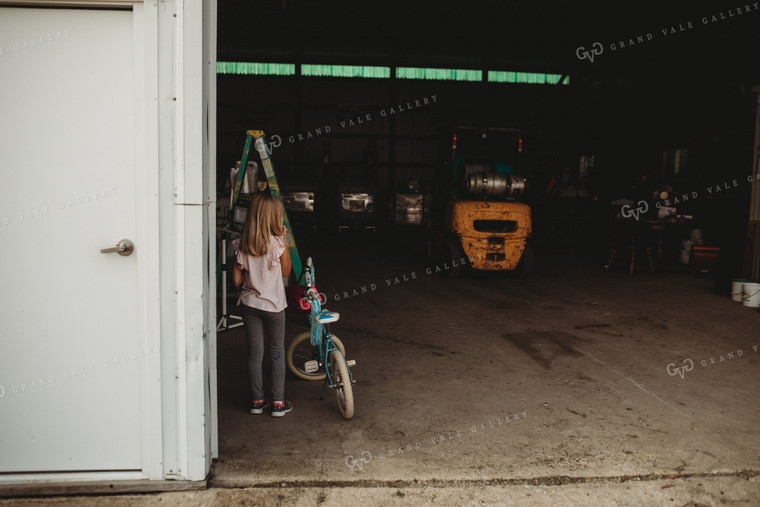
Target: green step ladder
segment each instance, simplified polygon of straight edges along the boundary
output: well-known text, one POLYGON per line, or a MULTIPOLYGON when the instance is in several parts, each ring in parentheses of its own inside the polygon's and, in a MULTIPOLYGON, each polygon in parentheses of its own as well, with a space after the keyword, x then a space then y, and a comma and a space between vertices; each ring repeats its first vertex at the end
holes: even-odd
POLYGON ((283 205, 284 215, 284 224, 287 230, 286 238, 289 248, 289 253, 291 258, 293 270, 296 279, 296 283, 300 283, 302 272, 302 265, 289 219, 284 205, 272 162, 271 161, 267 147, 266 137, 264 131, 260 130, 248 130, 244 148, 240 163, 240 169, 237 176, 230 205, 230 210, 234 210, 234 207, 239 198, 246 172, 251 146, 253 144, 261 160, 271 194, 283 205))

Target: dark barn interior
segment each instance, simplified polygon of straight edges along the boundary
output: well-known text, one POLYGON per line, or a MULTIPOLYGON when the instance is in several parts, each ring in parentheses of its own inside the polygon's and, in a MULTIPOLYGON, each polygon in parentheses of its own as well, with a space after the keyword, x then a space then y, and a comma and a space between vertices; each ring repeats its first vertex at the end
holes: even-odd
POLYGON ((313 217, 327 234, 339 229, 340 188, 375 194, 373 224, 378 232, 392 234, 404 222, 395 216, 396 194, 408 191, 409 179, 416 182, 416 192, 427 194, 444 178, 453 125, 520 128, 523 134, 522 171, 530 185, 526 198, 533 210, 535 240, 550 244, 597 244, 606 250, 604 215, 611 200, 648 194, 668 184, 675 194, 698 192, 701 198, 679 205, 677 213, 694 215, 694 225, 727 253, 723 282, 741 274, 740 260, 749 207, 749 184, 722 195, 707 195, 706 187, 745 178, 753 162, 754 111, 757 70, 740 48, 750 48, 753 14, 712 22, 715 9, 690 4, 655 8, 527 4, 507 2, 481 3, 465 7, 455 3, 394 3, 360 7, 343 2, 243 3, 220 7, 218 61, 292 64, 292 75, 222 74, 218 76, 218 152, 219 190, 223 193, 229 168, 240 157, 247 128, 260 128, 270 136, 281 185, 287 190, 319 190, 313 217), (480 70, 480 80, 320 77, 304 74, 300 65, 467 69, 480 70), (563 84, 526 84, 489 81, 489 71, 561 75, 563 84), (601 41, 605 51, 592 62, 575 56, 579 47, 601 41), (423 98, 431 103, 390 115, 387 108, 423 98))
MULTIPOLYGON (((496 503, 508 492, 517 504, 537 504, 536 490, 516 491, 517 486, 566 488, 547 502, 610 503, 664 504, 674 499, 696 505, 756 499, 758 460, 756 350, 760 312, 745 301, 744 282, 758 282, 758 141, 758 5, 739 3, 456 2, 231 1, 218 5, 217 150, 219 225, 225 224, 232 184, 230 170, 241 157, 248 129, 263 129, 301 255, 313 257, 330 310, 342 313, 334 329, 354 361, 355 416, 343 421, 330 393, 319 402, 320 385, 289 376, 285 388, 296 409, 282 422, 246 413, 245 333, 240 327, 219 332, 220 454, 210 484, 227 488, 288 484, 272 502, 371 499, 379 505, 400 501, 460 504, 473 500, 463 487, 480 488, 477 498, 496 503), (450 203, 457 181, 453 171, 473 161, 504 164, 513 186, 525 177, 525 192, 513 201, 529 205, 531 226, 519 264, 498 270, 449 263, 468 251, 452 233, 450 203), (628 483, 624 492, 611 484, 628 483)), ((304 314, 290 307, 285 342, 310 328, 304 314)), ((235 315, 236 292, 229 288, 228 312, 235 315)))

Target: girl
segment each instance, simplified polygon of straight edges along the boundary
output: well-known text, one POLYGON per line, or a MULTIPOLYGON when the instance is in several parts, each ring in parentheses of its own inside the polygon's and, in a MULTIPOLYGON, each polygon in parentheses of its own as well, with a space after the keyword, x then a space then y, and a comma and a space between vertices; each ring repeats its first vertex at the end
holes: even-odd
POLYGON ((242 313, 248 344, 248 364, 250 384, 253 398, 249 412, 260 415, 270 402, 264 396, 262 376, 262 365, 265 337, 269 344, 272 367, 272 397, 273 401, 272 416, 281 417, 292 410, 292 404, 284 399, 285 362, 284 348, 286 296, 282 277, 289 275, 292 267, 285 237, 287 228, 283 225, 284 211, 282 205, 268 191, 259 194, 251 201, 242 234, 236 253, 236 260, 233 270, 233 280, 236 287, 243 286, 238 300, 242 313))

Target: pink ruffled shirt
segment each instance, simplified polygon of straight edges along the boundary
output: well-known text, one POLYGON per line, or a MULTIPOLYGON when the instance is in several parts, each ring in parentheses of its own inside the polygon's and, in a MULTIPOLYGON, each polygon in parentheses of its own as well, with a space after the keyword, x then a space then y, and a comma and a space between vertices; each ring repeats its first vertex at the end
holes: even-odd
POLYGON ((237 303, 269 312, 279 312, 287 308, 287 303, 281 268, 280 256, 288 248, 284 237, 272 236, 268 253, 263 256, 255 256, 243 253, 239 248, 240 239, 234 240, 231 245, 236 258, 236 262, 243 270, 243 280, 241 294, 237 303))

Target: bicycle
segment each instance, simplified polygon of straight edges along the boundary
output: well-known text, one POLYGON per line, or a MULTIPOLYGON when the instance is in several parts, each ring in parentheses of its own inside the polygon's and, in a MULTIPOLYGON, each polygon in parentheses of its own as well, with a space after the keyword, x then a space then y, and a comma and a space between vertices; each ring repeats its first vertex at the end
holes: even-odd
POLYGON ((345 348, 342 342, 330 332, 329 325, 339 320, 340 314, 321 308, 326 298, 317 292, 315 285, 315 271, 311 257, 309 257, 304 268, 305 287, 300 299, 303 301, 302 308, 311 310, 309 314, 310 331, 298 335, 289 346, 286 355, 286 362, 290 370, 299 378, 312 381, 324 380, 322 393, 320 400, 324 398, 324 389, 328 386, 335 390, 339 408, 344 418, 351 419, 354 413, 353 386, 355 382, 350 369, 357 362, 345 360, 345 348))

